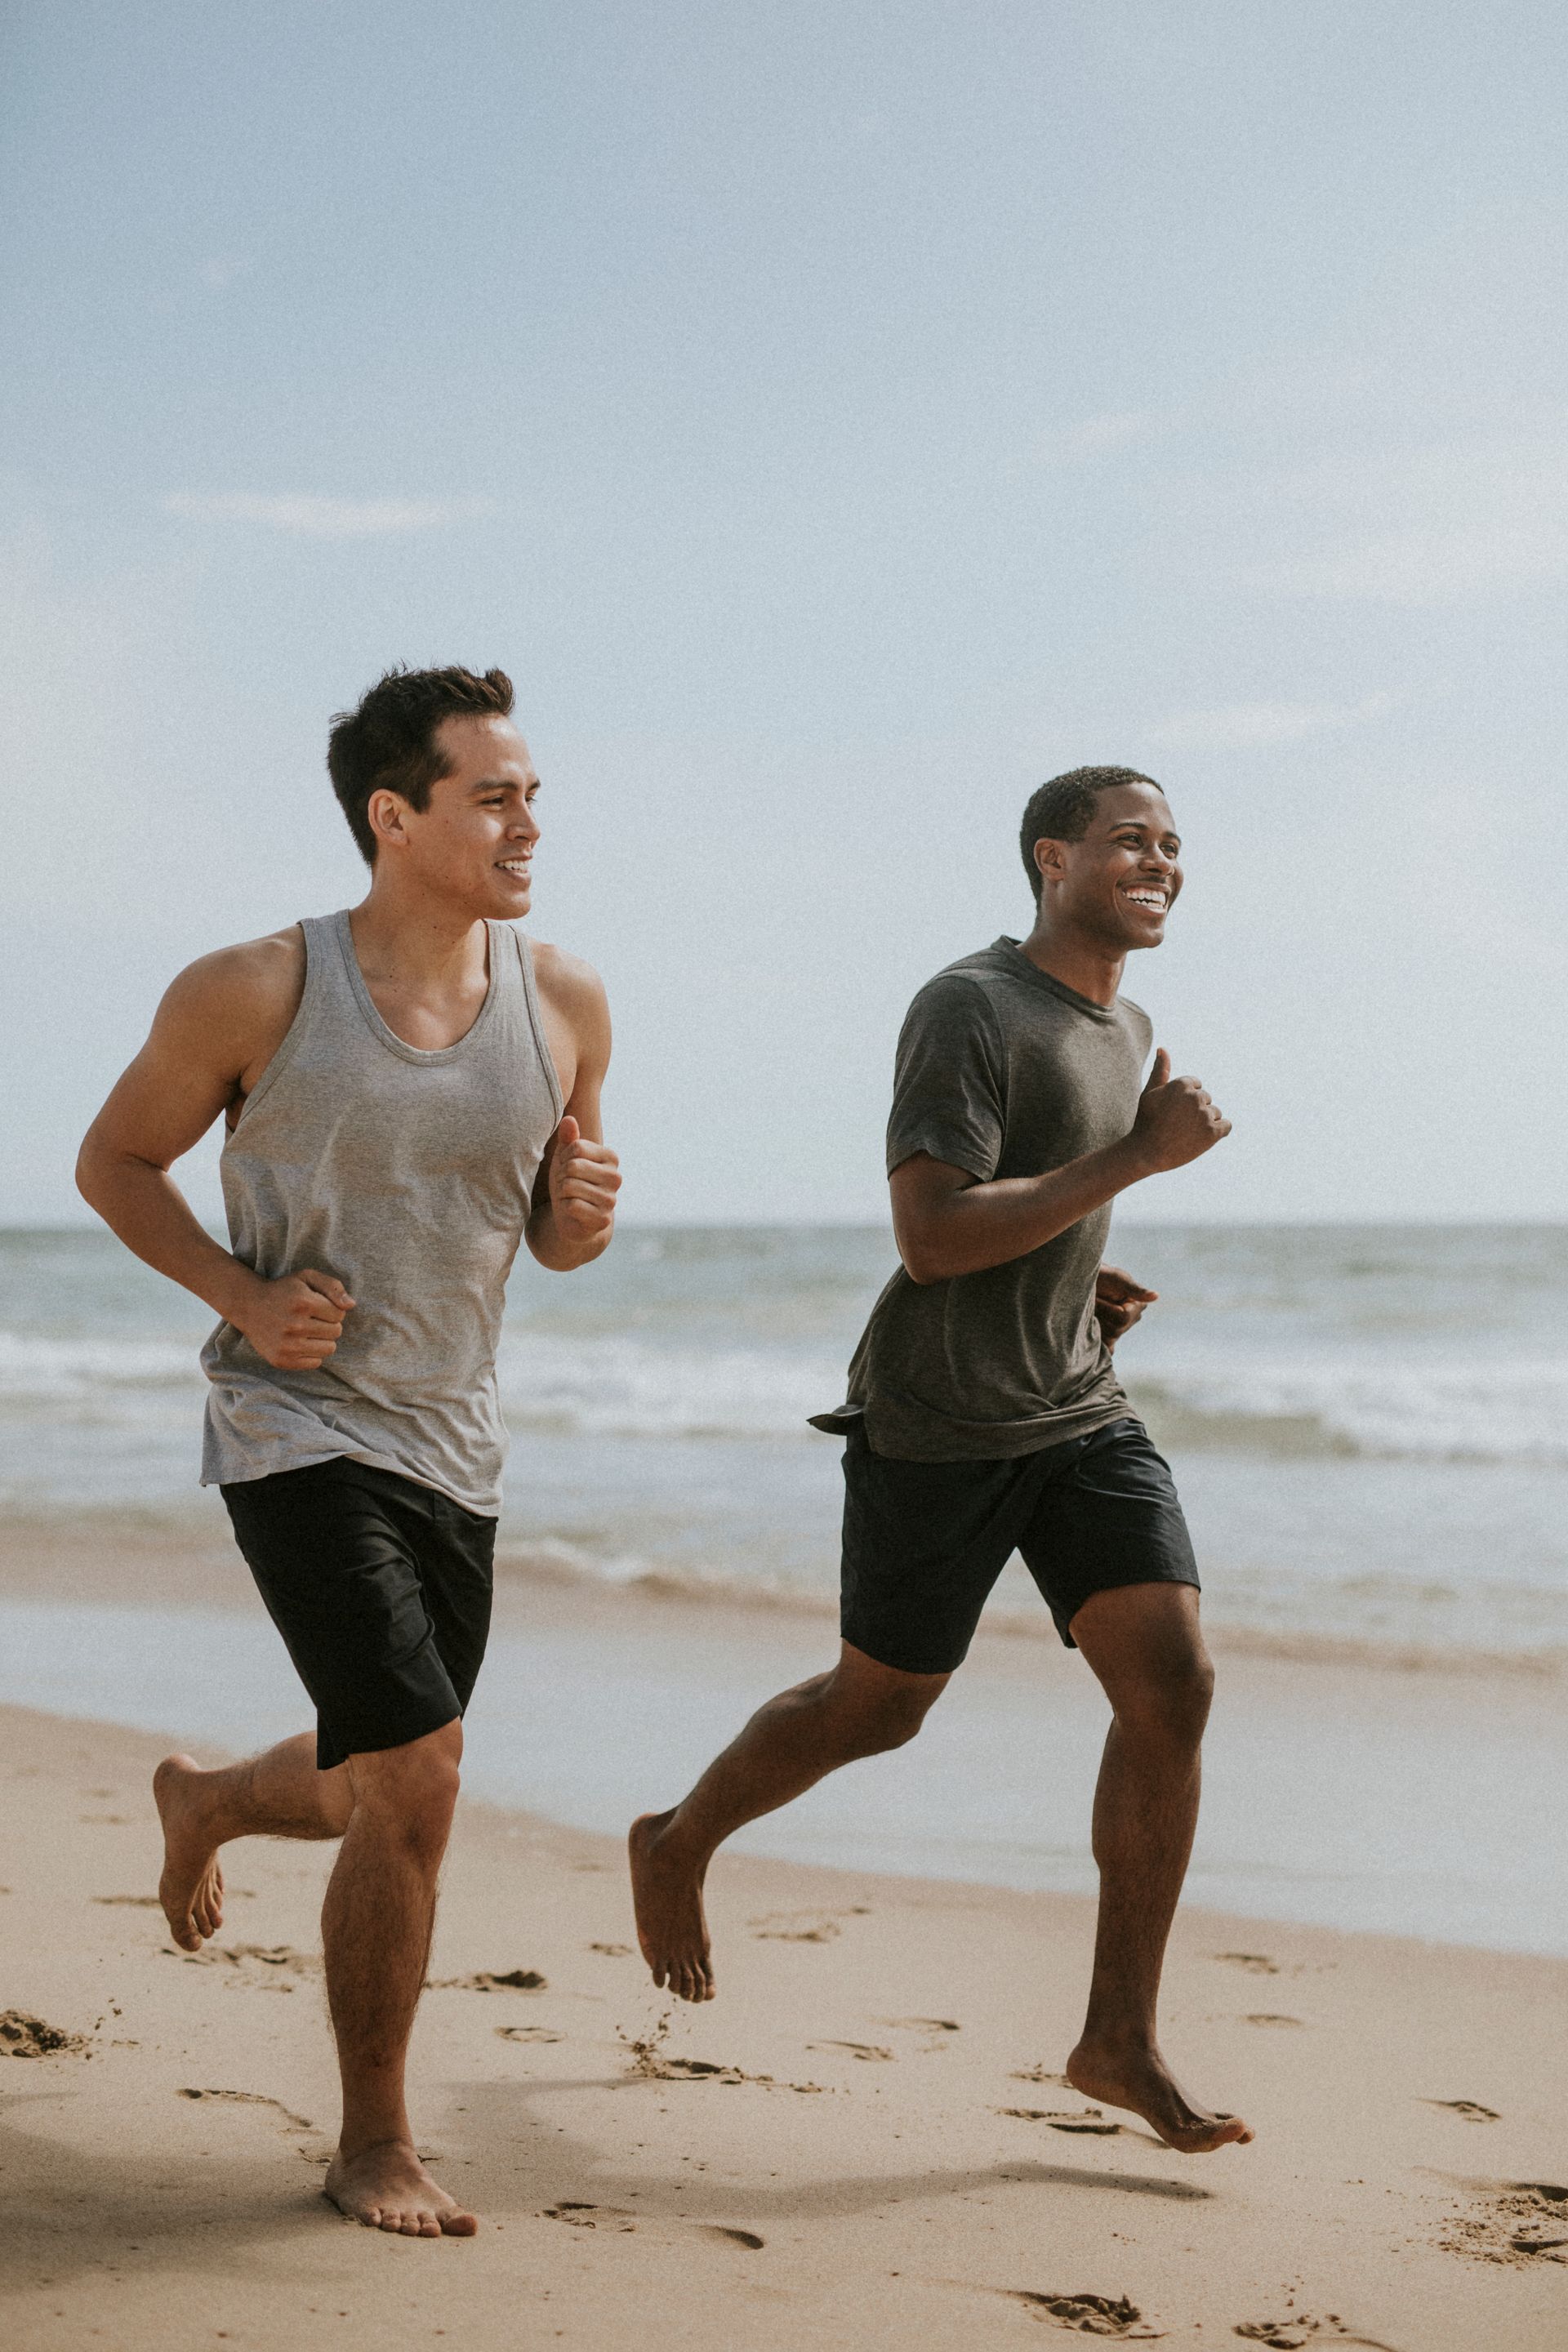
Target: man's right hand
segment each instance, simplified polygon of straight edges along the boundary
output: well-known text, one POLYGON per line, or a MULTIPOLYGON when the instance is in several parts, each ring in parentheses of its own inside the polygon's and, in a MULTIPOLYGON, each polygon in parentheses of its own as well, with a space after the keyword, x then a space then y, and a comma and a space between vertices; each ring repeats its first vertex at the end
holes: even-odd
POLYGON ((254 1276, 255 1290, 228 1318, 269 1365, 285 1370, 314 1370, 333 1355, 346 1313, 356 1304, 339 1280, 311 1268, 274 1281, 254 1276))
POLYGON ((1196 1078, 1186 1076, 1172 1079, 1169 1054, 1160 1048, 1140 1100, 1129 1143, 1147 1172, 1166 1171, 1186 1164, 1205 1153, 1231 1131, 1231 1127, 1196 1078))

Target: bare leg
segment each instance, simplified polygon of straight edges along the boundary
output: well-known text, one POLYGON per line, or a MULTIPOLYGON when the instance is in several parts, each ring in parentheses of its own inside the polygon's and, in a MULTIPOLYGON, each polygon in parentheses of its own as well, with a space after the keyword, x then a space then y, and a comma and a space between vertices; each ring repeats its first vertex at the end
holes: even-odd
POLYGON ((204 1771, 186 1755, 163 1759, 153 1777, 153 1790, 163 1830, 165 1853, 159 1894, 174 1942, 193 1952, 222 1925, 223 1882, 217 1850, 228 1840, 248 1834, 319 1840, 340 1837, 347 1826, 353 1800, 346 1766, 324 1773, 316 1769, 316 1737, 309 1733, 289 1739, 255 1758, 217 1770, 204 1771))
POLYGON ((1101 1879, 1094 1971, 1084 2032, 1067 2064, 1068 2078, 1084 2095, 1138 2113, 1173 2148, 1198 2154, 1254 2137, 1245 2122, 1194 2105, 1178 2088, 1159 2052, 1155 2008, 1164 1952, 1195 1832, 1201 1779, 1200 1749, 1214 1680, 1199 1627, 1197 1594, 1188 1586, 1147 1584, 1098 1593, 1078 1612, 1071 1631, 1115 1710, 1094 1801, 1093 1847, 1101 1879))
POLYGON ((416 2236, 473 2235, 478 2221, 434 2182, 417 2158, 405 2101, 405 2068, 413 2022, 428 1961, 439 1873, 458 1791, 462 1726, 458 1721, 399 1748, 352 1757, 347 1767, 353 1806, 324 1901, 322 1925, 329 2002, 342 2081, 343 2117, 341 2143, 326 2177, 325 2193, 342 2210, 369 2226, 416 2236))
POLYGON ((841 1765, 910 1740, 949 1678, 946 1675, 910 1675, 887 1667, 845 1643, 837 1666, 772 1698, 752 1717, 673 1811, 639 1817, 630 1831, 629 1848, 639 1943, 656 1982, 689 2001, 712 1999, 716 1984, 701 1895, 706 1869, 718 1845, 742 1825, 783 1806, 841 1765))

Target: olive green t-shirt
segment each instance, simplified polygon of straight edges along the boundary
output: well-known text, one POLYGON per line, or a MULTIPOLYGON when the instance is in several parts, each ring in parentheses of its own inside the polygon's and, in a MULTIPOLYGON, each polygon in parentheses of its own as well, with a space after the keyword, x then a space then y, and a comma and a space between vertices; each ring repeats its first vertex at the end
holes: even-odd
MULTIPOLYGON (((1012 1458, 1089 1433, 1130 1411, 1096 1321, 1094 1289, 1112 1213, 1108 1203, 1027 1255, 996 1267, 919 1286, 900 1266, 880 1295, 850 1365, 847 1404, 813 1419, 816 1426, 845 1432, 859 1419, 876 1453, 908 1460, 1012 1458)), ((980 1181, 1039 1174, 1123 1138, 1131 1129, 1152 1031, 1145 1013, 1122 999, 1102 1008, 1037 969, 1006 936, 942 971, 914 997, 899 1041, 887 1153, 889 1173, 920 1152, 965 1171, 980 1181)))

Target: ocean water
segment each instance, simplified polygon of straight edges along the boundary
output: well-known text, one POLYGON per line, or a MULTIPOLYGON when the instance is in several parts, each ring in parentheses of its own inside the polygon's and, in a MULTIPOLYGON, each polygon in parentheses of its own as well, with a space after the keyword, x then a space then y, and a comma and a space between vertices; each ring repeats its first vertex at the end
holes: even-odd
MULTIPOLYGON (((1261 1647, 1344 1646, 1411 1663, 1485 1659, 1554 1668, 1568 1661, 1568 1227, 1165 1227, 1119 1225, 1110 1254, 1162 1293, 1118 1354, 1128 1392, 1173 1461, 1199 1551, 1209 1624, 1261 1647)), ((840 1484, 836 1443, 805 1427, 805 1415, 840 1399, 847 1358, 894 1256, 883 1230, 805 1228, 627 1229, 600 1265, 563 1278, 520 1263, 507 1314, 500 1372, 512 1442, 502 1538, 514 1574, 635 1582, 827 1610, 836 1589, 840 1484)), ((194 1507, 203 1382, 195 1358, 211 1318, 100 1232, 0 1233, 0 1525, 128 1508, 179 1519, 194 1507)), ((1039 1635, 1044 1613, 1016 1566, 992 1604, 998 1628, 1039 1635)))

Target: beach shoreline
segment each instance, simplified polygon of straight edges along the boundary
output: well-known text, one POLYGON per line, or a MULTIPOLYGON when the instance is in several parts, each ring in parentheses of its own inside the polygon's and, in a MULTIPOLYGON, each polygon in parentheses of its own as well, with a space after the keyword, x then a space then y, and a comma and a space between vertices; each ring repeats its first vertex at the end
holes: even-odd
MULTIPOLYGON (((1568 1822, 1539 1795, 1568 1776, 1566 1679, 1543 1660, 1403 1656, 1234 1634, 1211 1627, 1220 1675, 1188 1900, 1242 1915, 1568 1957, 1568 1822)), ((502 1540, 491 1651, 468 1717, 466 1775, 472 1792, 585 1830, 615 1834, 637 1811, 671 1802, 763 1696, 828 1664, 837 1633, 828 1610, 639 1579, 622 1585, 572 1573, 502 1540)), ((1015 1598, 999 1590, 966 1664, 911 1748, 858 1766, 742 1835, 742 1847, 773 1858, 1061 1893, 1093 1891, 1089 1811, 1107 1710, 1081 1660, 1063 1649, 1021 1574, 1015 1598)), ((302 1727, 309 1712, 215 1499, 184 1516, 116 1514, 0 1527, 0 1699, 251 1749, 302 1727)))
POLYGON ((635 1958, 619 1842, 468 1801, 461 1809, 415 2059, 416 2107, 436 2165, 483 2216, 473 2244, 391 2242, 342 2222, 316 2193, 334 2104, 314 1922, 330 1851, 260 1841, 230 1851, 230 1914, 208 1954, 180 1956, 150 1903, 158 1851, 147 1777, 163 1743, 147 1732, 0 1709, 0 1768, 11 1797, 0 1922, 1 2004, 83 2040, 50 2056, 0 2059, 0 2130, 9 2218, 5 2336, 17 2347, 287 2346, 460 2342, 658 2348, 1023 2345, 1068 2296, 1112 2333, 1196 2347, 1269 2326, 1254 2342, 1377 2342, 1401 2352, 1547 2351, 1568 2324, 1562 2163, 1567 1963, 1244 1920, 1184 1906, 1173 1941, 1164 2004, 1167 2050, 1195 2091, 1247 2113, 1258 2144, 1199 2161, 1163 2151, 1132 2119, 1093 2115, 1058 2080, 1087 1983, 1093 1912, 1089 1900, 724 1855, 713 1874, 721 1999, 702 2011, 671 2010, 635 1958), (479 1987, 521 1968, 546 1979, 538 1990, 479 1987))

